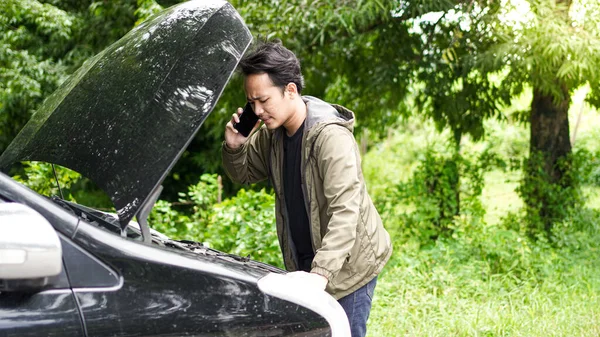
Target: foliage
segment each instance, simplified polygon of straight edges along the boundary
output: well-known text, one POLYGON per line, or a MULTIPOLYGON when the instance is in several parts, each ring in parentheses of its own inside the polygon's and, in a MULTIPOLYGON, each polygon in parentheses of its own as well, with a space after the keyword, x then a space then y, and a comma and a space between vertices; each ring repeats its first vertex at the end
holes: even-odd
MULTIPOLYGON (((600 332, 596 309, 600 303, 600 260, 598 256, 600 214, 595 203, 579 204, 568 217, 553 227, 550 242, 547 238, 531 239, 523 229, 526 210, 505 216, 503 220, 487 223, 480 218, 467 215, 456 216, 448 226, 451 232, 432 241, 406 229, 399 215, 415 212, 420 204, 409 206, 395 195, 384 196, 380 191, 376 199, 376 204, 392 237, 395 253, 379 277, 368 325, 369 336, 395 336, 399 334, 413 336, 479 336, 588 336, 600 332)), ((402 181, 409 183, 420 169, 429 148, 435 158, 452 158, 448 151, 435 140, 448 135, 429 135, 431 127, 416 128, 417 123, 412 121, 407 126, 367 155, 363 163, 370 190, 383 191, 381 186, 398 177, 402 181), (384 171, 380 169, 381 161, 388 164, 384 171)), ((471 160, 480 156, 490 144, 502 161, 508 162, 528 151, 521 145, 515 149, 511 145, 523 140, 524 126, 513 130, 504 123, 492 122, 490 128, 494 132, 481 143, 462 145, 463 154, 471 154, 471 160)), ((486 213, 500 206, 499 212, 506 215, 509 201, 499 200, 507 197, 516 198, 515 194, 506 195, 503 181, 516 174, 510 170, 494 170, 494 185, 489 182, 490 175, 486 174, 484 193, 494 197, 481 199, 481 206, 486 213)), ((510 167, 520 172, 521 165, 510 167)), ((589 168, 581 168, 582 175, 589 168)), ((592 142, 598 144, 597 138, 592 142)))
POLYGON ((138 8, 136 9, 134 13, 137 18, 136 25, 140 24, 151 16, 163 10, 163 7, 154 0, 137 0, 137 4, 138 8))
MULTIPOLYGON (((358 133, 368 127, 375 138, 384 135, 388 127, 398 125, 400 117, 418 113, 434 120, 439 130, 450 128, 456 144, 464 134, 480 139, 485 135, 485 119, 507 117, 500 111, 515 97, 528 88, 539 87, 548 92, 556 92, 557 79, 571 90, 584 83, 590 83, 593 90, 587 100, 596 102, 598 46, 598 3, 573 1, 568 19, 564 19, 565 6, 549 1, 513 2, 448 0, 440 1, 381 1, 371 0, 355 2, 323 1, 237 1, 231 2, 240 13, 257 40, 279 37, 301 58, 306 79, 306 92, 347 106, 356 112, 358 133), (407 98, 414 100, 416 107, 408 103, 407 98), (519 2, 524 8, 515 8, 519 2)), ((70 0, 9 0, 3 2, 0 17, 1 40, 0 75, 3 79, 0 94, 0 149, 4 148, 45 97, 86 59, 117 39, 134 26, 162 8, 175 4, 176 0, 139 0, 82 2, 70 0)), ((245 101, 240 77, 236 77, 230 82, 216 108, 166 181, 163 196, 169 200, 178 200, 177 192, 198 182, 198 172, 223 172, 217 158, 225 124, 234 109, 245 101)), ((225 181, 224 193, 231 196, 239 187, 225 181)))
MULTIPOLYGON (((475 139, 482 139, 486 133, 484 121, 491 118, 506 119, 503 109, 525 91, 533 89, 534 95, 531 108, 518 117, 524 122, 532 121, 530 147, 532 152, 543 151, 546 184, 554 185, 555 189, 570 188, 568 178, 559 183, 549 178, 570 174, 560 169, 569 170, 569 165, 558 166, 555 159, 567 156, 570 151, 568 128, 563 112, 568 110, 570 96, 575 89, 587 84, 597 89, 598 76, 600 31, 599 19, 600 5, 597 1, 541 1, 445 1, 445 8, 436 13, 427 9, 411 19, 414 25, 412 32, 422 36, 413 47, 421 53, 409 61, 414 66, 415 102, 420 112, 434 120, 439 130, 450 128, 457 145, 467 133, 475 139), (562 128, 549 126, 558 123, 562 128)), ((594 91, 587 100, 593 104, 597 95, 594 91)), ((527 201, 528 206, 538 204, 540 199, 527 201)), ((533 168, 525 172, 537 172, 533 161, 528 165, 533 168)), ((538 180, 543 178, 539 175, 530 179, 538 180)), ((551 210, 540 210, 545 214, 551 210)))
POLYGON ((600 142, 597 141, 600 139, 600 130, 597 129, 593 123, 588 126, 592 129, 587 132, 574 144, 575 148, 575 152, 582 151, 583 157, 587 157, 584 161, 580 160, 579 162, 588 170, 589 176, 583 182, 585 186, 600 186, 600 142))
MULTIPOLYGON (((514 231, 497 226, 475 226, 456 233, 453 239, 439 240, 434 246, 424 249, 410 242, 396 245, 395 250, 398 254, 388 264, 379 278, 368 326, 369 336, 395 336, 399 334, 412 336, 588 336, 600 332, 596 309, 600 303, 600 278, 597 272, 600 262, 598 258, 598 231, 591 228, 581 232, 578 238, 585 238, 588 245, 564 247, 559 249, 550 247, 542 242, 534 242, 514 231)), ((599 222, 597 213, 595 218, 587 219, 599 222)))
MULTIPOLYGON (((364 158, 363 167, 369 188, 394 243, 394 254, 379 277, 368 327, 369 336, 395 336, 399 334, 411 336, 547 336, 588 336, 600 331, 595 309, 600 303, 600 286, 598 250, 598 225, 600 221, 596 203, 580 204, 568 218, 554 226, 551 243, 548 239, 532 240, 523 230, 526 211, 506 215, 518 198, 507 181, 520 177, 522 166, 518 165, 527 151, 527 128, 512 121, 486 121, 486 130, 492 131, 480 143, 463 141, 460 152, 472 160, 491 147, 496 155, 513 170, 497 169, 484 175, 483 197, 478 198, 486 215, 495 212, 505 216, 502 221, 484 219, 467 215, 458 216, 449 224, 450 232, 434 241, 408 230, 401 215, 416 212, 419 205, 408 205, 384 187, 411 182, 429 150, 438 158, 452 158, 452 149, 439 139, 448 139, 449 132, 435 133, 431 124, 411 119, 382 143, 373 148, 364 158)), ((580 149, 595 149, 587 162, 592 163, 598 143, 595 111, 588 116, 593 123, 581 135, 580 149)))
MULTIPOLYGON (((469 134, 478 140, 484 135, 483 120, 492 117, 505 118, 501 111, 526 89, 533 87, 557 97, 563 97, 562 87, 566 86, 570 93, 587 82, 597 89, 598 74, 597 66, 600 62, 598 50, 600 35, 600 28, 597 14, 600 8, 596 1, 543 1, 445 1, 445 8, 436 13, 430 9, 415 12, 413 32, 422 35, 419 57, 415 59, 417 82, 423 84, 418 92, 416 101, 422 112, 434 119, 440 130, 449 126, 458 142, 462 134, 469 134)), ((594 92, 589 99, 593 102, 594 92)), ((528 113, 522 119, 527 120, 528 113)))
POLYGON ((157 200, 148 218, 148 223, 150 227, 174 239, 186 239, 195 241, 198 240, 198 230, 201 226, 188 214, 181 212, 174 208, 173 203, 163 200, 157 200))
POLYGON ((422 242, 426 243, 441 236, 447 236, 452 233, 458 219, 470 219, 470 221, 480 222, 485 214, 480 198, 484 184, 484 174, 495 168, 505 164, 489 148, 478 154, 453 152, 449 155, 438 152, 429 147, 424 150, 422 157, 411 178, 406 182, 402 182, 389 191, 389 197, 395 200, 395 203, 385 203, 394 208, 398 203, 413 206, 408 210, 400 211, 400 217, 406 232, 406 237, 419 237, 422 242))
POLYGON ((240 189, 235 197, 218 202, 221 187, 217 174, 203 174, 198 184, 190 186, 186 194, 180 194, 179 205, 191 206, 192 212, 184 210, 177 210, 173 203, 160 199, 155 206, 149 218, 149 224, 155 229, 173 238, 198 241, 215 249, 242 256, 247 256, 259 261, 282 267, 282 260, 275 229, 274 200, 274 195, 263 190, 257 191, 240 189))
MULTIPOLYGON (((275 226, 275 196, 263 189, 258 191, 240 189, 235 197, 219 202, 222 188, 218 174, 203 174, 197 184, 188 187, 187 193, 180 193, 180 198, 178 202, 158 200, 154 206, 148 220, 151 227, 174 239, 181 239, 197 241, 215 249, 242 256, 247 256, 255 260, 277 266, 283 267, 275 226)), ((23 175, 15 175, 13 178, 39 193, 49 196, 53 195, 61 196, 54 177, 54 172, 51 164, 39 162, 28 162, 23 164, 23 175)), ((77 190, 78 185, 85 184, 87 180, 74 171, 55 165, 58 178, 64 199, 88 205, 85 201, 86 197, 77 190)), ((104 195, 103 197, 94 196, 94 200, 104 200, 108 198, 104 195)), ((111 205, 109 200, 104 204, 111 205)))
POLYGON ((586 202, 585 196, 581 187, 595 180, 595 166, 589 164, 598 161, 592 153, 582 149, 561 160, 557 165, 568 166, 564 171, 568 173, 556 183, 550 183, 545 171, 540 169, 541 165, 537 162, 542 161, 540 153, 535 153, 529 158, 524 161, 523 168, 525 172, 522 183, 517 190, 519 194, 528 204, 526 222, 526 232, 532 237, 544 236, 549 237, 552 232, 552 226, 547 225, 561 222, 586 202))
POLYGON ((501 83, 514 94, 523 90, 523 83, 529 83, 534 87, 557 98, 562 96, 562 85, 566 86, 570 93, 584 84, 589 83, 594 90, 589 99, 590 103, 595 101, 600 73, 597 72, 596 67, 600 61, 598 57, 599 50, 600 28, 598 17, 600 5, 597 1, 531 1, 523 4, 511 3, 502 10, 498 19, 501 24, 493 32, 498 38, 497 43, 479 57, 482 67, 488 69, 508 66, 509 72, 501 83), (515 15, 519 12, 525 12, 520 15, 515 15))
MULTIPOLYGON (((381 132, 396 120, 396 107, 402 105, 404 86, 403 78, 409 78, 401 53, 410 52, 402 49, 394 48, 382 49, 378 46, 391 45, 406 37, 406 29, 387 27, 389 34, 382 34, 380 29, 392 18, 390 14, 395 2, 370 0, 355 2, 323 1, 311 0, 298 2, 287 0, 249 1, 240 0, 231 2, 241 15, 257 41, 280 37, 286 46, 296 52, 301 61, 306 84, 303 93, 329 99, 355 110, 360 121, 358 128, 368 124, 381 132), (372 99, 381 95, 381 100, 372 99), (402 73, 398 74, 398 69, 403 69, 402 73)), ((213 112, 204 123, 202 129, 174 169, 179 175, 169 177, 168 184, 182 188, 193 183, 197 178, 194 172, 215 172, 224 174, 221 164, 213 159, 220 155, 220 148, 223 138, 224 126, 231 117, 232 112, 246 102, 241 76, 235 76, 228 84, 213 112)), ((224 191, 229 196, 243 186, 232 186, 229 181, 225 181, 224 191)), ((256 186, 256 189, 264 188, 264 183, 256 186)))
POLYGON ((257 191, 240 189, 235 197, 214 206, 212 215, 205 236, 209 244, 215 248, 241 256, 249 256, 257 260, 277 266, 283 267, 275 226, 275 196, 271 193, 267 193, 264 189, 257 191))
POLYGON ((12 176, 15 180, 22 183, 33 190, 43 195, 50 196, 59 196, 63 193, 64 199, 74 201, 75 199, 71 190, 71 187, 76 184, 81 177, 77 172, 64 168, 58 165, 54 165, 54 169, 51 164, 40 162, 27 162, 23 164, 23 175, 18 175, 12 176), (56 176, 58 179, 58 183, 60 186, 60 191, 55 179, 54 170, 56 170, 56 176))
MULTIPOLYGON (((411 105, 406 103, 405 98, 413 97, 418 112, 434 120, 439 130, 450 128, 455 143, 460 144, 464 135, 470 135, 477 141, 485 136, 484 120, 492 118, 505 119, 502 110, 529 87, 544 95, 563 98, 585 82, 595 86, 599 61, 597 49, 600 32, 597 19, 598 3, 559 1, 501 2, 483 1, 393 2, 377 5, 369 1, 362 2, 354 8, 328 2, 307 2, 307 7, 279 1, 268 9, 259 4, 240 3, 240 10, 253 29, 264 31, 263 36, 281 38, 300 55, 307 74, 307 91, 345 105, 357 111, 359 127, 366 126, 379 133, 397 122, 399 116, 412 114, 411 105), (261 10, 261 26, 253 27, 254 10, 261 10), (306 15, 296 20, 287 16, 300 9, 306 15), (277 21, 270 24, 270 17, 276 17, 277 21)), ((556 150, 543 148, 539 150, 551 152, 556 150)), ((520 116, 525 120, 529 112, 520 116)))
MULTIPOLYGON (((93 1, 51 0, 44 1, 30 0, 7 0, 0 2, 0 153, 4 150, 47 96, 51 94, 57 87, 87 59, 97 53, 129 31, 135 25, 136 0, 114 1, 93 1)), ((140 6, 145 8, 138 13, 141 17, 155 8, 147 4, 150 0, 140 1, 140 6)))
POLYGON ((64 64, 56 59, 65 52, 65 47, 73 33, 73 16, 48 4, 41 4, 40 2, 8 0, 0 3, 0 151, 4 149, 25 123, 44 98, 54 91, 58 84, 63 78, 65 70, 64 64))

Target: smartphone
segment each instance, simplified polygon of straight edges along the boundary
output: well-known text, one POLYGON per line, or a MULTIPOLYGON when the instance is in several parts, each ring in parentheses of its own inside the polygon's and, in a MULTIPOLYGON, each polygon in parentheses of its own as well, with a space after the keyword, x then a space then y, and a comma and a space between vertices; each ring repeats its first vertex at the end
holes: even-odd
POLYGON ((234 124, 234 128, 238 130, 244 137, 248 137, 248 136, 256 124, 258 120, 258 116, 254 112, 250 103, 247 103, 244 108, 243 113, 239 116, 240 122, 234 124))

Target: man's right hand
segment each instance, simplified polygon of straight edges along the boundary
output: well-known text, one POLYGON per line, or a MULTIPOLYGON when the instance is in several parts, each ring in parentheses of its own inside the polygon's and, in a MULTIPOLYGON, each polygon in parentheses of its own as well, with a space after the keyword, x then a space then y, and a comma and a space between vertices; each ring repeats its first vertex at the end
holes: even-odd
MULTIPOLYGON (((243 111, 241 107, 237 109, 237 112, 232 115, 232 119, 227 123, 225 131, 225 141, 228 147, 232 149, 238 148, 247 141, 248 137, 245 137, 240 133, 233 127, 234 123, 239 123, 240 119, 239 118, 243 111)), ((255 126, 250 134, 260 125, 260 119, 255 126)))

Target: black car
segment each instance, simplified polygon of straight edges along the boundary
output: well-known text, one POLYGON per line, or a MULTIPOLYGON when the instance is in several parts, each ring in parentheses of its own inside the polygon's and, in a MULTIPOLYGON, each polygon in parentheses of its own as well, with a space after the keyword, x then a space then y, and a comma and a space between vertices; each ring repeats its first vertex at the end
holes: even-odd
POLYGON ((184 3, 170 8, 137 27, 120 40, 87 62, 47 100, 0 157, 0 169, 6 172, 19 161, 40 161, 57 164, 77 171, 97 184, 113 201, 118 214, 113 215, 55 197, 43 197, 0 172, 0 336, 349 336, 348 322, 341 306, 325 292, 310 289, 287 278, 284 271, 269 265, 214 250, 195 242, 173 240, 149 228, 146 219, 160 193, 161 183, 212 110, 252 38, 241 17, 226 1, 198 1, 184 3))

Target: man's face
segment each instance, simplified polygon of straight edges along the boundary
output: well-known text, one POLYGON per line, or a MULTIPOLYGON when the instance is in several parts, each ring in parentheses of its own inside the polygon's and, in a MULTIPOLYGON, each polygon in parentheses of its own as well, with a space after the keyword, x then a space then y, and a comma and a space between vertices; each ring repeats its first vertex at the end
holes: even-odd
POLYGON ((256 115, 261 119, 268 129, 275 129, 283 125, 285 125, 293 112, 293 106, 292 101, 286 93, 282 91, 280 87, 275 87, 267 73, 253 74, 247 76, 245 80, 245 89, 248 102, 252 103, 256 115))

